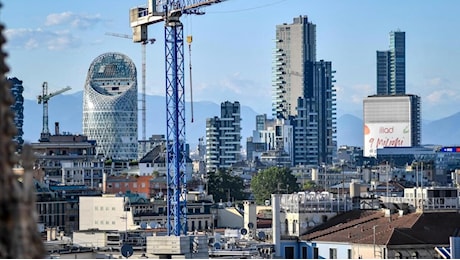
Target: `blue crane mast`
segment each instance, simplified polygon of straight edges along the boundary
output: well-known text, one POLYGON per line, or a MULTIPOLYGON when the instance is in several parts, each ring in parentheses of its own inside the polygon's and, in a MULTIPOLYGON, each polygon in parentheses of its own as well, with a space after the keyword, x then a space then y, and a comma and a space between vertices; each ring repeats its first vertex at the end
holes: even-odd
POLYGON ((185 134, 185 102, 184 79, 184 46, 183 25, 180 20, 181 14, 205 14, 202 10, 203 7, 224 1, 223 0, 148 0, 148 7, 135 7, 130 10, 130 22, 133 32, 133 42, 142 42, 147 40, 147 29, 149 25, 161 22, 165 23, 164 35, 165 39, 165 66, 166 88, 166 143, 167 185, 167 232, 168 236, 173 235, 177 236, 186 235, 187 229, 187 216, 186 197, 187 193, 186 176, 186 160, 185 147, 186 143, 185 134))

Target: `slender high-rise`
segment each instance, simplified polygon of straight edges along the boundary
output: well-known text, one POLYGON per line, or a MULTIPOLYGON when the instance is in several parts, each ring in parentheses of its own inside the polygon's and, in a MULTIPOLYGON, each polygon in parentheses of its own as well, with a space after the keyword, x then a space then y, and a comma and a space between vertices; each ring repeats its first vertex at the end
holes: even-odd
POLYGON ((390 49, 385 51, 377 51, 377 95, 397 95, 406 93, 405 82, 405 32, 398 31, 390 31, 390 49))
POLYGON ((390 31, 390 49, 386 51, 377 51, 377 94, 369 96, 363 100, 364 154, 365 157, 377 157, 378 150, 387 147, 404 147, 419 146, 421 143, 421 97, 411 94, 406 94, 405 83, 405 32, 398 31, 390 31))
POLYGON ((293 19, 293 24, 284 24, 276 26, 276 35, 273 65, 273 115, 277 118, 283 118, 288 119, 289 116, 293 116, 297 114, 296 108, 297 98, 302 97, 306 94, 305 92, 311 89, 312 81, 312 68, 313 64, 316 60, 316 25, 308 21, 308 16, 301 16, 293 19))
POLYGON ((319 165, 324 163, 328 164, 332 163, 336 148, 336 133, 335 90, 333 85, 334 79, 331 61, 316 60, 316 25, 308 21, 307 15, 293 18, 293 24, 276 25, 276 34, 273 67, 273 91, 274 95, 273 110, 275 117, 289 119, 294 123, 294 148, 293 165, 304 164, 314 164, 319 165))
POLYGON ((135 65, 130 58, 123 54, 119 53, 106 53, 97 57, 91 64, 88 73, 84 89, 83 108, 83 134, 92 140, 96 140, 97 144, 97 153, 102 154, 107 158, 119 160, 133 160, 137 159, 138 145, 138 131, 137 74, 135 65))
POLYGON ((321 60, 314 63, 312 77, 313 87, 307 91, 308 94, 298 98, 297 109, 297 115, 294 120, 294 152, 295 150, 294 161, 295 165, 301 164, 306 165, 313 165, 328 164, 332 163, 337 150, 336 133, 336 106, 335 90, 333 87, 334 77, 331 62, 321 60))
POLYGON ((240 159, 241 147, 241 127, 240 104, 238 101, 232 102, 228 101, 221 103, 221 117, 208 118, 206 121, 206 168, 207 172, 212 172, 222 168, 229 168, 240 159))

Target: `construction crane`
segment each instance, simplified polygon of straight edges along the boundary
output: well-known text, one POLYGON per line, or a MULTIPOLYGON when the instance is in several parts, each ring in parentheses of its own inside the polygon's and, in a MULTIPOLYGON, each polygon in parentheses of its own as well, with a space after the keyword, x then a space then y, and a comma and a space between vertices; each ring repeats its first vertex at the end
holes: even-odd
POLYGON ((201 9, 206 6, 222 2, 223 0, 148 0, 148 7, 135 7, 130 10, 130 25, 133 31, 133 42, 141 42, 147 40, 148 26, 160 22, 164 22, 165 44, 166 111, 166 139, 167 143, 166 148, 167 180, 167 232, 168 236, 173 235, 177 236, 186 235, 187 229, 187 213, 186 202, 187 188, 186 184, 185 123, 185 104, 184 81, 184 45, 183 26, 180 20, 181 14, 195 14, 199 15, 204 13, 201 9))
POLYGON ((72 88, 68 86, 62 89, 48 94, 48 84, 49 83, 45 82, 42 85, 42 95, 37 96, 38 104, 43 104, 43 121, 42 132, 40 137, 40 141, 49 141, 50 134, 48 126, 48 103, 49 99, 53 97, 71 89, 72 88))
MULTIPOLYGON (((145 142, 142 142, 142 154, 145 155, 146 151, 146 142, 145 144, 146 136, 146 46, 149 42, 151 44, 155 43, 156 39, 154 38, 153 38, 141 41, 142 51, 142 97, 141 101, 142 105, 141 112, 142 110, 142 140, 145 142)), ((106 33, 106 35, 130 39, 133 39, 133 37, 129 35, 116 33, 106 33)))

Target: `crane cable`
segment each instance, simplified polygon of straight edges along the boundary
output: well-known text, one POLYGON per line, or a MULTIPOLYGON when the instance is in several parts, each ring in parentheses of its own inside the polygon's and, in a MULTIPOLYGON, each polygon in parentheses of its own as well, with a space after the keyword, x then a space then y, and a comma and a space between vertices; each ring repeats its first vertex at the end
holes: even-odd
POLYGON ((192 72, 191 53, 191 44, 193 39, 191 34, 190 33, 187 37, 187 41, 189 49, 189 77, 190 95, 191 113, 191 123, 195 122, 194 121, 193 110, 193 103, 192 78, 192 72))

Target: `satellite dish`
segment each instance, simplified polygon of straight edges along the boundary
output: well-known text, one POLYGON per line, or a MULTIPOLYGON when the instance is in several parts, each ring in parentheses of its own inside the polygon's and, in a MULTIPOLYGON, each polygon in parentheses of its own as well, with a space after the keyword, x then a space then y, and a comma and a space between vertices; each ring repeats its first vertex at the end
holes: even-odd
POLYGON ((243 236, 247 234, 247 229, 246 228, 242 228, 240 231, 240 232, 243 236))
POLYGON ((131 245, 127 244, 123 244, 121 248, 121 252, 123 256, 127 258, 133 255, 133 247, 131 245))
POLYGON ((254 227, 254 224, 251 222, 248 223, 248 228, 251 229, 255 228, 254 227))
POLYGON ((151 229, 152 228, 157 228, 158 224, 157 222, 153 221, 152 221, 149 223, 151 229))
POLYGON ((260 231, 258 234, 258 238, 261 240, 265 240, 266 236, 265 232, 264 231, 260 231))
POLYGON ((267 199, 267 201, 266 199, 264 204, 266 205, 264 206, 270 206, 271 202, 271 201, 267 199))
POLYGON ((146 229, 147 227, 147 223, 145 222, 141 222, 140 225, 141 229, 146 229))

